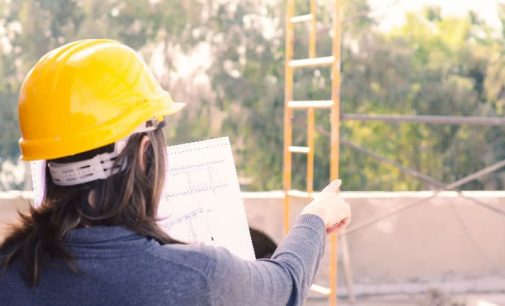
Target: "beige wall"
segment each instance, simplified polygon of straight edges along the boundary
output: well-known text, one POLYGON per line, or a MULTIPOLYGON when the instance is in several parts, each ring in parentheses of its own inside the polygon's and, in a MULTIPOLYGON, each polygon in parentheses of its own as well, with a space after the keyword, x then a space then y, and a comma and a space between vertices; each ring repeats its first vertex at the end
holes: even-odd
MULTIPOLYGON (((484 278, 499 279, 498 283, 493 281, 479 285, 473 281, 472 286, 483 286, 483 290, 505 290, 505 215, 494 212, 501 211, 505 214, 505 192, 468 192, 462 197, 453 192, 443 192, 432 198, 432 192, 378 193, 343 192, 343 196, 351 203, 353 212, 351 230, 365 221, 410 203, 425 201, 401 212, 349 234, 348 239, 351 258, 351 266, 356 284, 391 284, 414 283, 451 283, 484 278)), ((262 193, 243 193, 244 201, 250 225, 262 229, 279 242, 282 236, 282 192, 264 192, 262 193)), ((5 223, 14 221, 17 210, 26 211, 29 204, 30 193, 10 192, 0 194, 0 236, 5 235, 5 223)), ((316 282, 323 285, 327 284, 327 259, 325 256, 316 282)), ((294 220, 306 201, 302 199, 293 201, 292 219, 294 220)))
MULTIPOLYGON (((357 231, 352 232, 347 236, 350 252, 351 269, 356 284, 393 284, 387 288, 375 287, 372 291, 380 292, 408 290, 404 285, 396 288, 394 284, 418 283, 430 285, 449 284, 449 289, 458 285, 461 291, 484 291, 505 290, 505 192, 466 192, 463 197, 454 192, 443 192, 434 197, 432 192, 404 192, 400 193, 378 192, 343 192, 343 196, 349 201, 352 207, 353 217, 349 231, 370 219, 384 214, 389 211, 411 203, 420 203, 357 231), (492 210, 502 211, 501 215, 492 210)), ((266 193, 245 193, 244 198, 250 225, 263 229, 279 242, 282 236, 282 193, 276 192, 266 193)), ((321 284, 327 284, 327 255, 323 260, 317 280, 321 284)), ((300 199, 293 201, 293 220, 306 200, 300 199)), ((340 284, 344 283, 341 266, 339 272, 340 284)))
POLYGON ((0 192, 0 241, 2 241, 8 230, 10 224, 16 221, 18 217, 18 211, 23 213, 27 212, 29 207, 32 196, 32 192, 9 191, 11 192, 0 192))

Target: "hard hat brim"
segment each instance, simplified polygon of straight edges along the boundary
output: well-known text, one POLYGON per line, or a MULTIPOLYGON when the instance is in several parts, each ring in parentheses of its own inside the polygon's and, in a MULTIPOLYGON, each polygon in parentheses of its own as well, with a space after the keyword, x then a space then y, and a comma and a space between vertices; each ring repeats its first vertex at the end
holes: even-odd
POLYGON ((46 139, 39 141, 30 140, 21 138, 18 143, 22 149, 20 159, 25 161, 44 160, 49 160, 77 154, 101 147, 115 142, 131 134, 139 125, 148 120, 155 118, 160 118, 177 113, 185 107, 186 103, 173 102, 169 94, 164 91, 162 94, 151 99, 143 105, 139 105, 134 118, 127 115, 122 118, 116 118, 107 125, 84 133, 74 135, 70 138, 46 139), (122 126, 122 134, 117 131, 117 126, 122 126), (59 150, 54 150, 54 146, 60 148, 59 150), (129 128, 123 129, 126 124, 129 128), (142 112, 144 115, 137 114, 142 112))

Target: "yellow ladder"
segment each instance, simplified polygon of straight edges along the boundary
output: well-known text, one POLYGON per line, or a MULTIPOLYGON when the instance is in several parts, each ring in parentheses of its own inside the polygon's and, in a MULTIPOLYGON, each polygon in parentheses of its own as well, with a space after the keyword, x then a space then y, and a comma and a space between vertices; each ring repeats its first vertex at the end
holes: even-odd
MULTIPOLYGON (((340 56, 341 34, 341 0, 334 0, 332 56, 322 57, 316 57, 316 0, 310 0, 310 14, 295 16, 295 0, 287 0, 285 28, 285 96, 284 119, 284 166, 283 175, 284 197, 284 231, 287 232, 290 226, 289 222, 290 212, 290 197, 312 197, 314 173, 314 149, 315 109, 331 109, 331 130, 330 179, 333 180, 339 177, 339 148, 340 100, 340 56), (332 74, 332 89, 331 100, 307 101, 293 101, 294 70, 310 67, 320 67, 322 66, 331 66, 332 74), (292 170, 292 154, 307 154, 306 192, 292 190, 291 182, 292 170), (309 38, 308 59, 293 59, 294 43, 294 24, 309 22, 309 38), (302 147, 292 145, 293 113, 295 109, 307 110, 307 145, 302 147)), ((336 234, 332 234, 329 239, 330 246, 329 281, 330 290, 329 295, 329 303, 333 306, 337 304, 337 282, 338 238, 336 234)))

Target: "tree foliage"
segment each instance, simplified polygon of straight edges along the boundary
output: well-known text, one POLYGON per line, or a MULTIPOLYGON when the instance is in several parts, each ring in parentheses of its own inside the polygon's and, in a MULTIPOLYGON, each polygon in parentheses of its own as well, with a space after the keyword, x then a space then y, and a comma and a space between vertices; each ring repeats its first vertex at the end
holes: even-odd
MULTIPOLYGON (((250 0, 190 0, 186 1, 128 0, 26 0, 14 1, 0 0, 0 127, 0 157, 15 160, 19 154, 16 106, 17 94, 24 76, 39 57, 52 48, 76 39, 105 37, 119 40, 140 51, 164 86, 177 99, 188 103, 187 110, 171 119, 167 132, 171 144, 225 135, 230 136, 244 190, 282 189, 284 53, 284 1, 250 0)), ((408 13, 405 24, 386 32, 378 30, 377 21, 367 15, 369 9, 366 0, 346 1, 343 26, 341 99, 343 112, 367 114, 400 114, 482 116, 502 116, 505 111, 505 33, 491 28, 473 12, 464 17, 444 17, 438 7, 427 7, 424 11, 408 13)), ((394 124, 345 121, 341 127, 342 138, 445 182, 453 181, 505 157, 503 127, 435 126, 416 124, 394 124)), ((346 146, 341 146, 341 174, 346 190, 414 190, 430 188, 421 182, 346 146)), ((328 99, 331 94, 331 78, 329 69, 309 69, 295 73, 295 99, 328 99)), ((328 181, 329 123, 328 111, 317 111, 316 188, 320 188, 328 181)), ((323 2, 318 10, 318 56, 331 54, 331 3, 323 2)), ((468 189, 503 189, 505 176, 499 172, 463 186, 468 189)), ((307 29, 297 25, 295 57, 301 58, 307 55, 307 29)), ((305 181, 305 159, 296 157, 294 161, 293 181, 296 188, 303 188, 305 181)), ((305 112, 295 112, 295 144, 305 143, 305 112)), ((306 1, 297 1, 297 11, 302 14, 308 10, 306 1)), ((505 8, 499 8, 501 21, 505 25, 505 8)))

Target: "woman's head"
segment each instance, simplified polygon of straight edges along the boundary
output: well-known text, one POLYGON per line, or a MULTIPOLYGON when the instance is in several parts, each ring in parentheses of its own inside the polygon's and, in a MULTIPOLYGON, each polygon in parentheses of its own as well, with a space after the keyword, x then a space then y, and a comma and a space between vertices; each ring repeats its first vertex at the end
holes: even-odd
POLYGON ((20 146, 23 160, 47 160, 46 199, 43 206, 59 207, 68 205, 70 210, 78 212, 79 223, 94 224, 131 224, 132 219, 154 218, 164 176, 165 146, 161 129, 165 116, 181 110, 183 104, 174 102, 166 91, 162 89, 140 56, 133 50, 117 41, 102 39, 89 39, 72 42, 49 52, 40 59, 27 75, 20 90, 19 103, 19 120, 21 133, 20 146), (131 216, 134 211, 138 216, 131 216))
POLYGON ((154 218, 163 182, 165 155, 165 145, 161 129, 166 115, 179 111, 183 105, 172 101, 169 94, 163 90, 139 55, 128 47, 113 40, 99 39, 90 39, 70 43, 49 52, 39 60, 27 75, 20 90, 19 103, 19 118, 21 133, 20 146, 23 160, 47 160, 46 197, 43 206, 56 208, 69 206, 69 210, 78 220, 71 221, 87 224, 124 225, 133 224, 134 219, 154 218))
POLYGON ((157 226, 156 216, 159 199, 164 183, 166 146, 161 128, 164 122, 164 117, 180 110, 183 104, 173 102, 168 93, 161 88, 141 58, 131 49, 115 41, 97 39, 73 42, 47 53, 30 71, 24 81, 19 95, 19 120, 21 133, 20 146, 23 160, 46 160, 45 197, 40 207, 32 210, 30 215, 22 217, 22 224, 6 239, 1 248, 8 251, 2 264, 7 265, 18 257, 26 269, 23 274, 28 284, 34 285, 39 281, 41 268, 50 260, 57 258, 65 259, 71 269, 75 269, 72 263, 72 257, 65 247, 65 237, 73 228, 101 225, 126 227, 139 234, 166 243, 175 242, 157 226))

